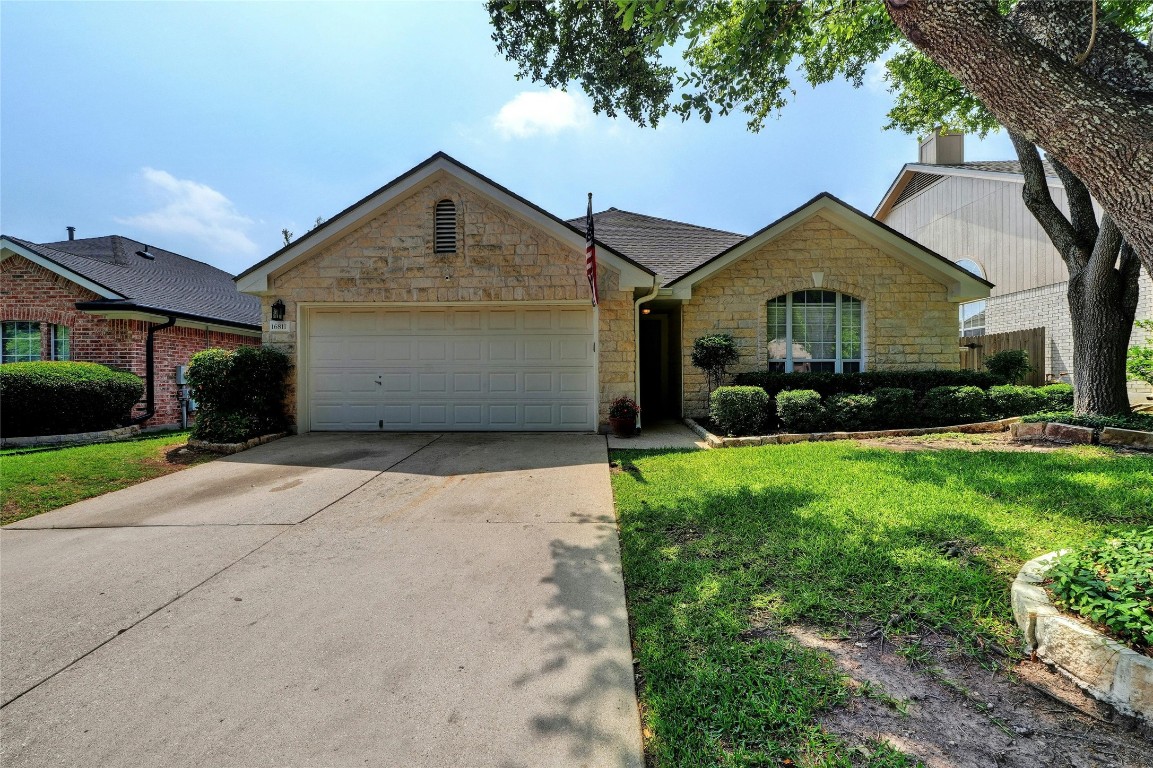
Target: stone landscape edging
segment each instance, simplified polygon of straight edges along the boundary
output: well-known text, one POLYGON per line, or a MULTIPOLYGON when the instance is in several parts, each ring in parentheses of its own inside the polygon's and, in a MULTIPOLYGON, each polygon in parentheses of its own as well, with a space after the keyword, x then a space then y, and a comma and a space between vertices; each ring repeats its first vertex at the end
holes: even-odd
POLYGON ((1019 421, 1021 417, 1011 417, 1006 419, 949 426, 848 432, 844 431, 805 433, 786 433, 760 436, 738 437, 720 437, 710 432, 691 418, 685 418, 684 423, 704 440, 709 448, 726 448, 781 444, 815 441, 860 440, 888 437, 905 437, 952 432, 972 434, 1002 432, 1009 430, 1011 426, 1019 421))
POLYGON ((100 431, 55 435, 48 435, 4 438, 0 439, 0 448, 83 445, 117 441, 137 436, 142 432, 138 424, 129 426, 100 431))
POLYGON ((1021 568, 1011 588, 1011 600, 1014 617, 1025 635, 1029 650, 1035 652, 1038 658, 1055 668, 1094 698, 1108 704, 1122 714, 1138 718, 1148 724, 1153 724, 1153 658, 1138 653, 1070 616, 1063 615, 1051 602, 1042 584, 1053 560, 1065 551, 1049 553, 1029 561, 1021 568))
POLYGON ((1021 422, 1010 427, 1013 439, 1018 441, 1033 440, 1047 440, 1058 442, 1080 444, 1097 444, 1146 451, 1153 451, 1153 432, 1107 427, 1099 429, 1065 424, 1058 422, 1021 422))
POLYGON ((243 442, 233 443, 215 443, 193 439, 188 440, 188 446, 192 448, 227 455, 234 454, 265 443, 287 436, 289 432, 281 432, 255 437, 243 442))

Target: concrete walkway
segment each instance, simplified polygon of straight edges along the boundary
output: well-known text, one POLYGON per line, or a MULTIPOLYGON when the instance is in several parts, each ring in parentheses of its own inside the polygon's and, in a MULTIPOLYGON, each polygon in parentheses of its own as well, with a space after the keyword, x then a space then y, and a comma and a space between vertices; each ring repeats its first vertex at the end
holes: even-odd
POLYGON ((609 434, 607 439, 609 450, 636 449, 678 449, 687 450, 708 449, 707 443, 682 422, 666 420, 643 426, 641 435, 628 438, 622 438, 609 434))
POLYGON ((348 434, 290 438, 10 526, 0 531, 0 680, 3 765, 330 766, 639 766, 643 765, 622 583, 604 438, 590 435, 382 435, 348 434))

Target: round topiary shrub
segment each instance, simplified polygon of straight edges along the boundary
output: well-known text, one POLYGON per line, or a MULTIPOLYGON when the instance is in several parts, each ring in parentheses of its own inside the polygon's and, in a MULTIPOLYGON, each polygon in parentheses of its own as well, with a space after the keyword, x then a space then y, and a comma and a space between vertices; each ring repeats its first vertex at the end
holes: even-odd
POLYGON ((979 422, 987 418, 989 409, 989 398, 983 390, 974 386, 963 386, 959 387, 948 386, 931 389, 925 396, 921 408, 926 420, 942 425, 952 425, 979 422))
POLYGON ((778 417, 786 429, 791 432, 813 432, 822 430, 827 422, 827 414, 818 393, 812 390, 786 390, 778 393, 776 397, 776 408, 778 417))
POLYGON ((837 429, 849 431, 857 431, 868 428, 876 423, 877 399, 871 395, 840 394, 829 397, 825 404, 830 421, 837 429))
POLYGON ((0 436, 9 437, 67 434, 111 429, 127 425, 131 419, 131 410, 143 395, 143 384, 140 378, 131 372, 115 370, 95 363, 42 361, 0 364, 0 436))
POLYGON ((759 434, 764 428, 771 414, 769 410, 773 401, 761 387, 746 386, 727 386, 717 388, 710 397, 710 420, 728 436, 739 436, 759 434))
POLYGON ((287 373, 290 367, 289 358, 280 351, 265 347, 243 347, 233 351, 210 348, 191 357, 187 377, 199 409, 192 433, 194 438, 211 442, 235 443, 259 436, 283 431, 287 424, 284 409, 287 373))
POLYGON ((916 396, 914 390, 908 388, 894 387, 886 387, 873 390, 872 395, 875 400, 875 419, 878 426, 889 429, 910 426, 917 422, 919 416, 916 405, 916 396))
POLYGON ((1043 409, 1047 401, 1046 396, 1035 387, 1006 385, 991 387, 988 392, 992 413, 1001 418, 1013 416, 1020 416, 1033 413, 1043 409))

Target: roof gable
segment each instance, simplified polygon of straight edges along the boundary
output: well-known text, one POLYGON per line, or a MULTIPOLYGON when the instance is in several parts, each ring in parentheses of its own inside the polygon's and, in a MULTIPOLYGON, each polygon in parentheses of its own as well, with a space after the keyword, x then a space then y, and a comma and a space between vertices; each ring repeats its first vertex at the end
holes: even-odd
MULTIPOLYGON (((972 161, 958 164, 934 164, 908 163, 904 165, 874 211, 873 216, 878 219, 883 219, 898 205, 932 184, 945 178, 954 176, 984 178, 1007 183, 1023 183, 1024 178, 1019 161, 972 161)), ((1048 186, 1062 187, 1054 168, 1046 158, 1042 160, 1048 186)))
MULTIPOLYGON (((235 280, 239 290, 251 293, 267 292, 269 275, 285 270, 311 256, 367 222, 391 205, 415 191, 437 174, 446 174, 473 191, 491 199, 517 216, 580 252, 586 244, 584 231, 550 213, 464 165, 441 151, 338 214, 320 226, 240 274, 235 280)), ((636 262, 598 239, 598 259, 620 273, 621 288, 651 287, 656 272, 636 262)))
POLYGON ((875 248, 946 286, 950 300, 965 301, 987 297, 992 284, 968 272, 945 258, 826 192, 821 194, 745 239, 668 284, 677 296, 689 297, 693 286, 719 272, 731 264, 818 214, 875 248))

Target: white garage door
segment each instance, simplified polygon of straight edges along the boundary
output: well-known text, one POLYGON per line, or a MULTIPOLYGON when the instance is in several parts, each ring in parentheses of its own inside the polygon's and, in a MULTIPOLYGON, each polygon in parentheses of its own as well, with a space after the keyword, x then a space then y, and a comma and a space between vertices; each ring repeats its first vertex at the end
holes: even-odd
POLYGON ((310 430, 593 430, 596 426, 593 314, 590 308, 570 306, 534 306, 528 307, 452 308, 435 309, 379 308, 313 309, 309 314, 308 394, 310 430))

